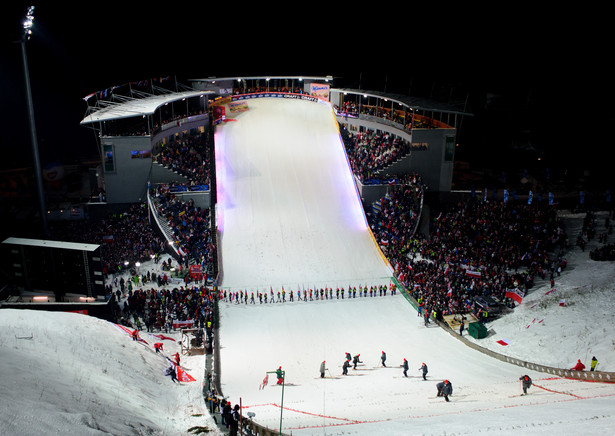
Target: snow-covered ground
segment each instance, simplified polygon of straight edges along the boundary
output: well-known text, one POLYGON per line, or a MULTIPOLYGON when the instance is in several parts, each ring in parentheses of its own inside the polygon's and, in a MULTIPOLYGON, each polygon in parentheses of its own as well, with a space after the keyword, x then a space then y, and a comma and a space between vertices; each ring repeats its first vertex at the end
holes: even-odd
MULTIPOLYGON (((615 384, 576 381, 537 372, 499 361, 471 348, 438 326, 426 327, 402 294, 351 299, 342 299, 261 304, 221 303, 220 377, 224 395, 234 404, 241 402, 245 413, 254 412, 256 421, 275 430, 282 424, 284 431, 296 435, 443 435, 460 434, 529 435, 550 432, 566 435, 615 433, 615 384), (436 382, 449 379, 455 388, 450 403, 436 396, 436 382), (344 353, 359 354, 363 364, 341 377, 344 353), (269 374, 269 383, 261 390, 261 384, 267 373, 281 366, 287 376, 284 388, 275 384, 275 374, 269 374), (527 372, 535 381, 527 396, 521 396, 519 377, 527 372), (427 382, 421 379, 418 369, 423 361, 429 366, 427 382), (403 377, 401 366, 404 357, 409 363, 408 377, 403 377), (319 378, 320 362, 326 361, 326 379, 319 378), (381 351, 387 352, 387 369, 380 366, 381 351)), ((184 356, 181 363, 197 381, 175 385, 162 374, 168 362, 150 346, 158 339, 142 334, 148 345, 135 342, 114 324, 79 314, 0 309, 0 435, 74 434, 78 435, 115 434, 187 435, 192 426, 208 426, 213 434, 219 434, 204 405, 202 388, 205 363, 203 356, 184 356)), ((537 363, 570 368, 580 357, 588 367, 592 354, 600 360, 599 369, 614 371, 615 349, 613 345, 612 298, 615 269, 612 262, 591 262, 587 254, 594 241, 584 251, 575 247, 567 255, 568 267, 556 281, 555 292, 545 295, 551 286, 539 282, 514 312, 490 324, 491 336, 475 341, 484 347, 537 363), (510 345, 501 347, 496 340, 508 338, 510 345), (558 305, 564 297, 567 306, 558 305)), ((566 222, 571 241, 575 240, 583 216, 566 214, 566 222)), ((331 264, 321 269, 308 263, 301 271, 316 282, 321 271, 331 271, 331 264)), ((278 255, 260 239, 260 248, 269 255, 258 262, 278 262, 278 255)), ((337 224, 324 216, 319 218, 321 231, 327 236, 337 224)), ((176 342, 164 340, 166 356, 180 349, 176 342)), ((352 237, 342 236, 349 252, 360 249, 352 237)), ((328 257, 322 257, 342 268, 345 257, 328 257)), ((244 232, 257 233, 257 227, 244 226, 244 232)), ((156 270, 159 266, 147 263, 140 268, 156 270)))
MULTIPOLYGON (((330 435, 416 434, 424 435, 463 434, 542 434, 553 431, 565 435, 587 434, 589 428, 595 434, 611 434, 615 428, 615 384, 575 381, 525 369, 499 361, 469 347, 439 327, 425 327, 413 308, 401 295, 382 297, 250 305, 226 304, 222 312, 222 377, 224 394, 235 400, 240 396, 246 411, 254 411, 256 420, 272 428, 278 428, 280 419, 281 388, 270 374, 270 385, 260 391, 259 385, 267 372, 282 366, 286 373, 282 419, 284 430, 295 435, 325 434, 330 435), (364 364, 345 377, 340 375, 345 352, 360 354, 364 364), (447 378, 453 383, 454 393, 449 404, 435 396, 435 383, 447 378), (521 396, 519 377, 527 373, 535 381, 527 396, 521 396), (423 361, 429 366, 428 380, 423 382, 418 369, 423 361), (404 357, 410 362, 409 378, 403 378, 401 366, 404 357), (325 379, 319 379, 318 368, 324 359, 328 370, 325 379), (387 352, 387 368, 379 367, 381 351, 387 352)), ((615 271, 611 263, 589 261, 587 252, 575 247, 568 255, 569 264, 562 276, 556 279, 556 292, 545 297, 551 286, 538 284, 515 311, 489 325, 491 335, 484 339, 467 338, 486 348, 532 362, 570 369, 579 357, 588 367, 593 354, 599 359, 598 369, 612 372, 615 353, 613 345, 612 296, 615 271), (572 291, 592 282, 591 292, 572 291), (506 338, 511 345, 501 346, 497 341, 506 338), (566 307, 558 305, 562 296, 566 299, 566 307)), ((580 215, 566 220, 568 224, 581 223, 580 215)))
POLYGON ((174 384, 163 372, 169 365, 167 358, 179 350, 180 333, 164 334, 176 340, 160 339, 141 331, 141 336, 147 343, 133 341, 129 334, 110 322, 77 313, 53 312, 13 309, 1 309, 0 317, 0 434, 8 436, 49 435, 185 435, 190 427, 207 425, 215 430, 215 425, 207 413, 202 394, 205 361, 203 356, 181 356, 180 364, 196 381, 174 384), (162 341, 164 350, 163 354, 156 354, 152 345, 162 341))

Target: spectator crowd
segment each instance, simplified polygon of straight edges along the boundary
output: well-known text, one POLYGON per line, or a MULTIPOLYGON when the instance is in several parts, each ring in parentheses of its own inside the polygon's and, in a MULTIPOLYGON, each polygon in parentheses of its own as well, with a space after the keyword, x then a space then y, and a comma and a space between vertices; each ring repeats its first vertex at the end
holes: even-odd
POLYGON ((200 185, 209 185, 211 180, 212 154, 208 145, 206 134, 188 134, 176 137, 169 142, 159 147, 160 151, 154 155, 154 161, 170 169, 187 178, 191 186, 200 185))
POLYGON ((342 136, 352 171, 364 183, 368 183, 371 179, 378 178, 378 172, 395 162, 409 153, 412 145, 406 141, 388 134, 378 133, 370 130, 363 132, 358 132, 354 135, 342 129, 342 136))

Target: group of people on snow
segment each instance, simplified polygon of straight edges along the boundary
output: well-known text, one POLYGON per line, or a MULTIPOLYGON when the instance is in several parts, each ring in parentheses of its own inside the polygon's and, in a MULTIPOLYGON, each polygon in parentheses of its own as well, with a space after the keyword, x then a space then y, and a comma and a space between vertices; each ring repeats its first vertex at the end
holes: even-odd
POLYGON ((218 297, 221 301, 238 304, 256 304, 281 303, 299 301, 311 301, 341 299, 345 299, 373 297, 391 295, 397 295, 396 285, 392 284, 387 285, 383 284, 367 286, 349 286, 347 290, 343 287, 339 287, 335 289, 327 287, 318 289, 305 289, 296 291, 292 290, 286 291, 283 287, 275 293, 272 288, 269 293, 258 291, 251 291, 249 295, 247 290, 231 291, 224 289, 219 291, 218 297))

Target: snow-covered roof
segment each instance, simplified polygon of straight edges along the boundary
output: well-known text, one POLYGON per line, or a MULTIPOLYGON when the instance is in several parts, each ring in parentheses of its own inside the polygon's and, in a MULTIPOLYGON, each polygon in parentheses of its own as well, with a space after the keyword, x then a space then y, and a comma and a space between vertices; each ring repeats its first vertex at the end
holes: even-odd
POLYGON ((152 115, 157 108, 166 104, 186 98, 196 97, 207 94, 211 94, 211 91, 204 91, 190 91, 176 92, 158 95, 149 95, 145 97, 137 98, 122 97, 121 101, 109 101, 99 102, 98 106, 90 108, 91 113, 84 118, 80 124, 82 125, 131 117, 152 115))

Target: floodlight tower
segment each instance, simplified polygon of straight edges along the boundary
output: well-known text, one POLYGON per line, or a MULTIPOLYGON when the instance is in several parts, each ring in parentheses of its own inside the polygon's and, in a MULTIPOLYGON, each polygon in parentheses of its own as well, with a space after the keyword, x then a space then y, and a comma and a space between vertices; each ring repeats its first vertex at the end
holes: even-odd
POLYGON ((27 11, 25 20, 23 24, 23 33, 21 43, 24 71, 30 130, 32 151, 34 163, 34 171, 36 180, 39 206, 39 211, 41 220, 43 235, 48 236, 47 214, 44 196, 42 175, 34 117, 34 113, 28 66, 26 50, 26 43, 30 38, 32 34, 32 28, 34 20, 34 6, 30 6, 27 11))

